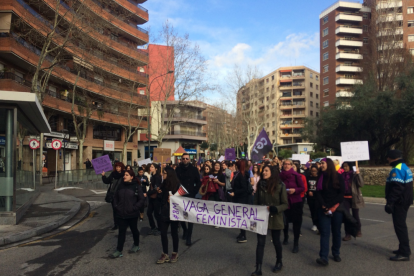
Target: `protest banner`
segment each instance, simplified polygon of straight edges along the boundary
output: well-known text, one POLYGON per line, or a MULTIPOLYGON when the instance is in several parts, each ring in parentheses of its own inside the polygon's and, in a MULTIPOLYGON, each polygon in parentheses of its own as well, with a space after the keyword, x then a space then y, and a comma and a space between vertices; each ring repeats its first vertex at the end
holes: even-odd
POLYGON ((269 153, 272 149, 272 145, 266 132, 264 128, 263 129, 258 136, 253 146, 251 154, 251 159, 254 163, 255 162, 262 160, 262 157, 269 153))
POLYGON ((343 161, 355 161, 356 163, 356 167, 358 170, 358 161, 365 161, 370 160, 369 150, 369 146, 368 141, 356 141, 352 142, 341 142, 341 150, 343 161))
POLYGON ((99 157, 91 160, 91 162, 95 171, 96 175, 100 174, 104 171, 106 172, 114 170, 113 169, 113 167, 108 155, 104 155, 104 156, 99 157))
POLYGON ((236 156, 236 153, 234 148, 227 148, 225 151, 225 160, 235 160, 236 156))
POLYGON ((152 159, 148 158, 140 161, 138 161, 138 166, 141 167, 143 165, 149 164, 153 162, 150 160, 152 159))
POLYGON ((293 154, 292 156, 292 160, 299 160, 301 165, 305 165, 310 159, 310 155, 304 154, 293 154))
POLYGON ((201 200, 186 197, 170 196, 170 219, 174 221, 185 221, 199 224, 222 227, 225 228, 237 228, 257 233, 263 235, 267 235, 269 211, 268 211, 266 206, 251 205, 201 200))
POLYGON ((224 156, 220 156, 220 158, 216 161, 221 162, 225 160, 225 157, 224 156))
POLYGON ((167 163, 171 161, 171 149, 161 148, 154 148, 153 153, 153 161, 159 163, 167 163))

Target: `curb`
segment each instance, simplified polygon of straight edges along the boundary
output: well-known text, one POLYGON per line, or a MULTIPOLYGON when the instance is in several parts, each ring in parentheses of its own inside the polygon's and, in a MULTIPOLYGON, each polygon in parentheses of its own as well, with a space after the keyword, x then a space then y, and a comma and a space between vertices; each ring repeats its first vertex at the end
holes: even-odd
POLYGON ((74 217, 80 210, 81 204, 79 201, 76 201, 74 206, 65 214, 65 216, 53 222, 48 223, 44 225, 31 229, 15 234, 3 237, 0 238, 0 246, 1 246, 17 242, 36 236, 40 235, 55 229, 64 224, 74 217))
POLYGON ((386 202, 386 199, 384 198, 368 197, 364 197, 365 204, 366 203, 371 203, 380 204, 384 204, 385 206, 386 202))

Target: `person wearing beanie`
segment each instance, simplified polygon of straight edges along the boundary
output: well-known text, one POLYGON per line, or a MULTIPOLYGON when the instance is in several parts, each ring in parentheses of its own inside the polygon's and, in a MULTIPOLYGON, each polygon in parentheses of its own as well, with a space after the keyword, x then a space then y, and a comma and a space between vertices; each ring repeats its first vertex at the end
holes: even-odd
POLYGON ((387 154, 387 160, 392 167, 389 176, 386 181, 386 203, 385 210, 388 214, 392 214, 392 218, 395 232, 399 241, 399 249, 392 252, 396 255, 390 258, 391 261, 409 261, 411 253, 409 242, 408 231, 406 220, 409 208, 413 203, 413 176, 411 171, 404 162, 401 151, 397 150, 390 150, 387 154))

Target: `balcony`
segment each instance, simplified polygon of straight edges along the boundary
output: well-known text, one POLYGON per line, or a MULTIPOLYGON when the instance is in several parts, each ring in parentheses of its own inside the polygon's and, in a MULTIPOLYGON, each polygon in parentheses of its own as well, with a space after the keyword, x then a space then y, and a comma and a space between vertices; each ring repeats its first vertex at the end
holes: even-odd
POLYGON ((297 118, 302 118, 306 117, 305 113, 292 113, 294 114, 290 117, 297 118))
POLYGON ((336 85, 350 85, 363 84, 363 81, 361 79, 351 78, 340 77, 336 79, 336 85))
POLYGON ((336 72, 362 72, 362 68, 357 66, 340 65, 336 67, 336 72))
POLYGON ((403 28, 397 28, 395 29, 385 29, 381 31, 378 31, 377 36, 390 36, 399 35, 403 35, 404 31, 403 33, 403 28))
POLYGON ((170 132, 163 137, 166 139, 184 139, 193 140, 206 141, 207 139, 207 134, 205 133, 194 131, 172 131, 170 132))
POLYGON ((299 95, 293 95, 293 98, 304 98, 307 96, 303 93, 299 95))
POLYGON ((358 14, 352 13, 340 13, 336 15, 335 20, 336 22, 341 21, 347 21, 358 22, 362 22, 362 16, 358 14))
POLYGON ((281 123, 280 125, 280 129, 291 129, 292 127, 292 123, 286 124, 281 123))
POLYGON ((349 91, 341 90, 340 90, 336 92, 336 98, 344 98, 353 97, 354 95, 354 93, 349 91))
POLYGON ((360 54, 354 51, 355 52, 340 52, 336 54, 336 60, 344 59, 361 60, 363 59, 363 55, 360 54))
POLYGON ((336 28, 335 33, 338 34, 361 34, 363 33, 363 29, 361 27, 357 26, 347 26, 343 25, 345 26, 340 26, 336 28))
POLYGON ((292 89, 292 85, 280 85, 279 88, 281 90, 291 89, 290 90, 292 89))
POLYGON ((289 137, 301 137, 301 134, 297 133, 284 133, 280 134, 281 139, 282 138, 289 137))
POLYGON ((288 114, 283 114, 279 116, 283 118, 292 117, 292 113, 288 114))
POLYGON ((376 10, 389 9, 393 9, 397 7, 402 7, 403 5, 402 1, 389 0, 387 1, 379 1, 376 6, 376 10))
POLYGON ((392 22, 399 21, 403 21, 403 14, 388 14, 386 15, 381 15, 376 21, 377 25, 379 23, 392 22))
POLYGON ((292 109, 292 104, 287 104, 289 105, 280 105, 280 108, 281 110, 292 109))
POLYGON ((171 120, 173 122, 185 122, 203 125, 205 125, 207 124, 206 117, 202 116, 198 116, 186 115, 182 114, 184 115, 178 115, 170 117, 172 118, 166 117, 165 116, 164 121, 167 122, 171 120))
POLYGON ((347 47, 362 47, 363 45, 363 41, 361 40, 354 40, 338 39, 336 42, 336 47, 344 46, 347 47))
POLYGON ((148 14, 148 10, 135 2, 132 0, 126 0, 128 1, 122 0, 114 0, 118 5, 122 7, 126 10, 130 11, 132 16, 134 16, 138 21, 142 21, 141 24, 148 22, 149 15, 148 14))
POLYGON ((403 42, 401 41, 393 41, 395 42, 388 43, 384 42, 384 45, 382 45, 378 46, 378 50, 380 51, 390 49, 402 49, 403 47, 403 42))

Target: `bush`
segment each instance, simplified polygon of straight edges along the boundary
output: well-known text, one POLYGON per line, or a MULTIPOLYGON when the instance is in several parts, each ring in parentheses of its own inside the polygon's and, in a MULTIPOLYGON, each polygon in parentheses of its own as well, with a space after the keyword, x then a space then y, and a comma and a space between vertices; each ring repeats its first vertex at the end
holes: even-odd
POLYGON ((310 153, 310 157, 312 161, 313 160, 317 158, 326 157, 328 156, 328 154, 324 152, 312 152, 314 153, 310 153))
POLYGON ((283 159, 291 158, 293 153, 291 150, 287 150, 283 149, 281 150, 280 150, 278 154, 278 158, 283 159))

